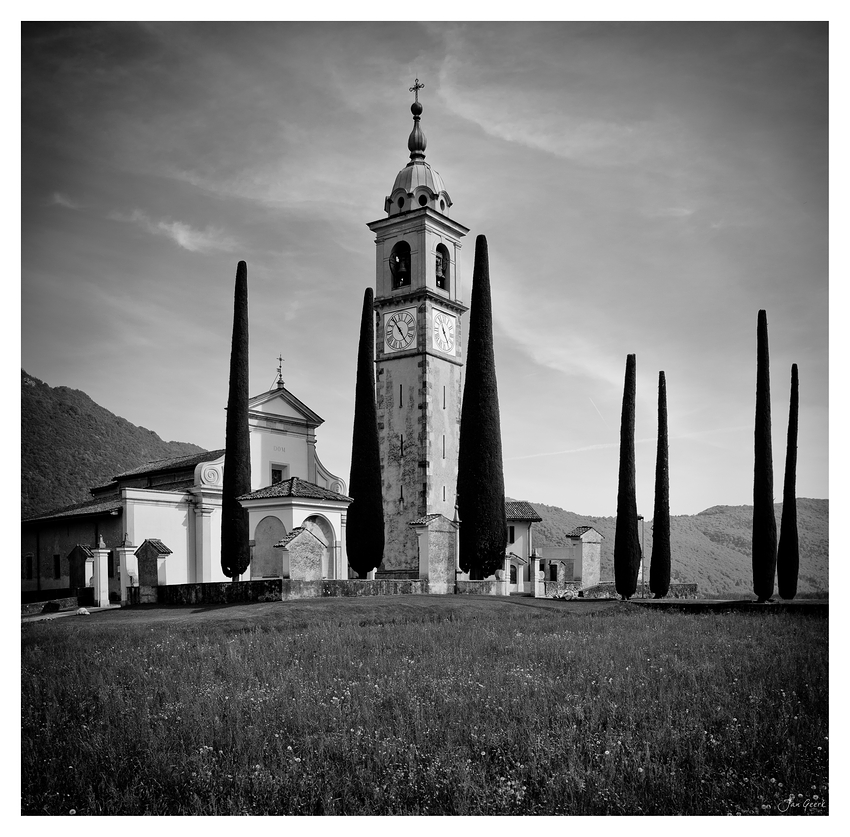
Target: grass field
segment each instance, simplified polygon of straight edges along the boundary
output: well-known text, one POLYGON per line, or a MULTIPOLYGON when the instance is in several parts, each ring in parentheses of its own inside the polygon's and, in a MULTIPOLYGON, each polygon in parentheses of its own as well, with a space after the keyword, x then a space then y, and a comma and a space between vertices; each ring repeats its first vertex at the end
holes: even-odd
POLYGON ((827 619, 780 613, 664 614, 617 602, 527 604, 534 600, 415 596, 377 599, 322 600, 200 609, 123 610, 22 625, 22 814, 828 814, 827 619))

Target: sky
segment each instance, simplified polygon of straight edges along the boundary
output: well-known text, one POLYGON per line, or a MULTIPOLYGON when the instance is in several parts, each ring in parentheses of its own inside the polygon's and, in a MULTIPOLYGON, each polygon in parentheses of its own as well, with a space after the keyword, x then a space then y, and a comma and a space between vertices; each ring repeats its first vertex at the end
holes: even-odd
POLYGON ((781 502, 792 362, 799 366, 800 396, 797 496, 828 498, 829 194, 829 29, 818 23, 481 23, 125 23, 26 24, 21 39, 21 368, 50 385, 80 389, 108 410, 167 439, 223 448, 236 262, 248 263, 251 394, 272 388, 281 353, 286 388, 324 418, 316 448, 324 466, 348 480, 358 331, 364 289, 375 282, 375 244, 366 224, 379 219, 396 175, 407 163, 414 79, 420 79, 427 161, 441 175, 453 202, 451 217, 469 228, 458 271, 468 305, 476 235, 488 238, 506 494, 596 517, 616 512, 620 422, 626 355, 637 355, 636 474, 639 513, 652 517, 656 447, 658 373, 665 371, 668 403, 671 514, 694 514, 713 505, 752 503, 757 314, 765 308, 769 323, 775 496, 781 502))

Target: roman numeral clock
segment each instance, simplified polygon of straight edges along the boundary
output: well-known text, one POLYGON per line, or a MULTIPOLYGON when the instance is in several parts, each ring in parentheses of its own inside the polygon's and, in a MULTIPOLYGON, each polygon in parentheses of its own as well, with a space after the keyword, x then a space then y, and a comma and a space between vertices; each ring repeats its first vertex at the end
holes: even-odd
POLYGON ((449 216, 452 203, 441 178, 425 160, 426 140, 419 123, 422 111, 417 92, 425 85, 414 83, 415 101, 411 107, 414 124, 408 142, 410 161, 398 174, 384 207, 387 216, 368 225, 376 237, 376 385, 385 525, 384 562, 378 570, 378 577, 418 575, 417 533, 408 523, 429 514, 440 513, 450 519, 454 517, 462 385, 462 317, 467 309, 462 303, 462 289, 458 272, 460 239, 470 231, 449 216))

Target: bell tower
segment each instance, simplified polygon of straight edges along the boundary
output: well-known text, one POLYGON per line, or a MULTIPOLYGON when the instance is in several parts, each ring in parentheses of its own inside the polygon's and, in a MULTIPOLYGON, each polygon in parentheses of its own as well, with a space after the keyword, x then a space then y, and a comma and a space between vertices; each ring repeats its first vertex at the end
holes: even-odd
POLYGON ((411 160, 398 174, 383 208, 387 216, 367 225, 376 237, 376 390, 385 526, 384 559, 377 576, 418 576, 418 543, 412 521, 437 512, 452 520, 455 506, 462 386, 462 316, 468 309, 463 305, 459 266, 460 239, 470 231, 450 217, 452 202, 439 174, 425 160, 426 139, 419 124, 423 110, 417 94, 424 87, 417 78, 414 85, 413 128, 407 141, 411 160))

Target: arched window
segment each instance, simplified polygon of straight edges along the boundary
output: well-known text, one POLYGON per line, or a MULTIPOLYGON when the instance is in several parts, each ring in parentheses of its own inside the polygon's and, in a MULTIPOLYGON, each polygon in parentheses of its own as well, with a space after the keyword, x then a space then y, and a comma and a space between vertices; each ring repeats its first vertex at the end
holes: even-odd
POLYGON ((395 289, 410 286, 410 246, 404 241, 399 241, 392 249, 390 257, 390 269, 393 281, 392 286, 395 289))
POLYGON ((450 262, 448 250, 444 245, 438 244, 436 248, 436 263, 435 267, 436 279, 436 286, 438 289, 449 290, 450 268, 450 262))

